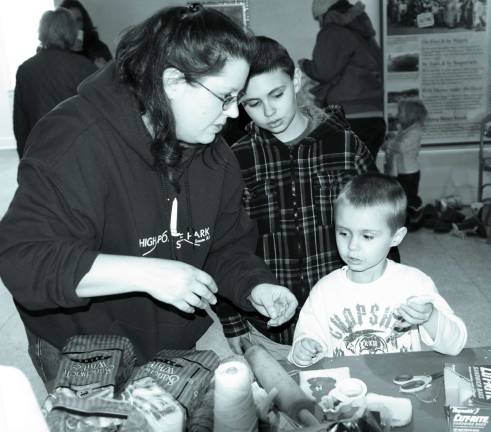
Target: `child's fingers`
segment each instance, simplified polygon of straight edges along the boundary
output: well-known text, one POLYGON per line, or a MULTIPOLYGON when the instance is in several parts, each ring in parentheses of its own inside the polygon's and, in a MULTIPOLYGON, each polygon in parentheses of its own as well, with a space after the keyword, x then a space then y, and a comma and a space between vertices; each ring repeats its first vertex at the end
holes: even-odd
POLYGON ((419 308, 421 307, 416 308, 410 305, 400 305, 399 312, 402 318, 409 322, 413 324, 418 324, 427 320, 431 312, 424 308, 419 308))
POLYGON ((414 311, 414 313, 419 313, 423 314, 427 316, 431 314, 433 310, 433 304, 430 302, 422 303, 424 302, 416 302, 412 300, 408 300, 408 301, 405 306, 410 310, 414 311))
POLYGON ((309 338, 304 338, 306 339, 302 339, 301 343, 303 348, 309 353, 313 356, 317 355, 322 349, 320 343, 313 339, 309 338))
POLYGON ((399 327, 403 327, 405 323, 409 323, 410 325, 419 324, 419 321, 409 314, 404 310, 401 308, 399 312, 400 320, 402 322, 399 326, 399 327))
POLYGON ((313 362, 313 358, 311 354, 303 348, 301 344, 297 344, 297 345, 294 350, 293 354, 293 358, 295 362, 296 363, 303 366, 307 366, 312 364, 313 362))

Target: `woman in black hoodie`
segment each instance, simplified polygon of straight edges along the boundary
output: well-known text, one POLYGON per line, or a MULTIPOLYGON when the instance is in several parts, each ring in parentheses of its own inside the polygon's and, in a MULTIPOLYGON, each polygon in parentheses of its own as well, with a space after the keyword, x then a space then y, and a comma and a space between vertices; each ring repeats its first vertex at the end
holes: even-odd
POLYGON ((150 360, 160 349, 191 349, 213 321, 203 311, 217 301, 217 293, 245 310, 256 310, 270 318, 270 325, 280 325, 292 317, 298 302, 288 289, 278 285, 262 260, 255 256, 256 228, 241 207, 242 182, 237 160, 219 134, 228 117, 238 116, 237 100, 246 80, 253 47, 241 28, 219 11, 196 4, 164 9, 128 31, 119 43, 115 61, 82 83, 78 95, 60 105, 37 124, 27 142, 27 150, 19 169, 19 188, 0 226, 0 276, 13 296, 27 332, 31 357, 49 391, 58 366, 58 350, 75 334, 114 334, 128 337, 134 346, 140 364, 150 360))

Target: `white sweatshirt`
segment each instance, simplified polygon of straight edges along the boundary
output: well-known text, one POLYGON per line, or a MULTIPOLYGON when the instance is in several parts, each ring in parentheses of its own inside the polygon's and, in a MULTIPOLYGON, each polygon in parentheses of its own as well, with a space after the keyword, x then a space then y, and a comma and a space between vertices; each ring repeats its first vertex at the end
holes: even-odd
MULTIPOLYGON (((335 271, 324 277, 314 286, 300 313, 289 358, 293 362, 292 356, 293 348, 301 339, 307 337, 317 340, 323 347, 323 353, 314 360, 324 356, 331 357, 368 354, 415 351, 421 350, 421 341, 429 347, 444 354, 457 355, 463 348, 467 339, 467 331, 464 322, 454 314, 447 302, 440 296, 431 278, 417 269, 388 260, 388 264, 383 275, 374 282, 362 284, 353 282, 347 278, 347 266, 335 271), (440 313, 436 338, 432 339, 422 326, 413 326, 408 331, 400 332, 394 329, 397 322, 392 313, 411 296, 425 296, 440 313)), ((304 364, 296 366, 308 366, 304 364)))

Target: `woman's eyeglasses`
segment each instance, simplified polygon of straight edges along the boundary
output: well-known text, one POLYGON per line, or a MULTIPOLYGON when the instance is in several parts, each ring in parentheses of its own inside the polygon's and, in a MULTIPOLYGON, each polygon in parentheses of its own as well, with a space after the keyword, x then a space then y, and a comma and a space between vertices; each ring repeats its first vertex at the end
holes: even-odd
POLYGON ((191 81, 197 84, 206 90, 222 102, 222 111, 226 111, 231 108, 232 104, 238 104, 240 100, 244 93, 243 91, 240 91, 236 96, 228 95, 226 97, 222 97, 217 94, 200 82, 196 80, 191 81))

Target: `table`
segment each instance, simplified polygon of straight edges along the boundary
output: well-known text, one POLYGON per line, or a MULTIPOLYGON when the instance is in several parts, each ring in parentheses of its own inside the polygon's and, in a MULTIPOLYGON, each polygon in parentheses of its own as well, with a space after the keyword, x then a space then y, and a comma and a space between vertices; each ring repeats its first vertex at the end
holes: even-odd
MULTIPOLYGON (((409 425, 396 429, 397 431, 436 432, 448 432, 448 427, 444 410, 445 396, 443 378, 436 380, 432 385, 431 392, 437 402, 423 403, 415 394, 400 393, 398 387, 391 380, 396 376, 403 373, 414 375, 432 374, 443 370, 445 363, 464 363, 469 364, 478 363, 491 364, 491 347, 466 348, 457 356, 449 356, 430 351, 340 357, 336 358, 324 358, 304 370, 328 369, 342 367, 349 367, 351 377, 358 378, 364 381, 367 385, 369 392, 390 396, 410 398, 413 406, 413 418, 409 425)), ((288 364, 286 370, 297 369, 294 365, 288 364)), ((429 394, 425 390, 425 395, 429 394)))

